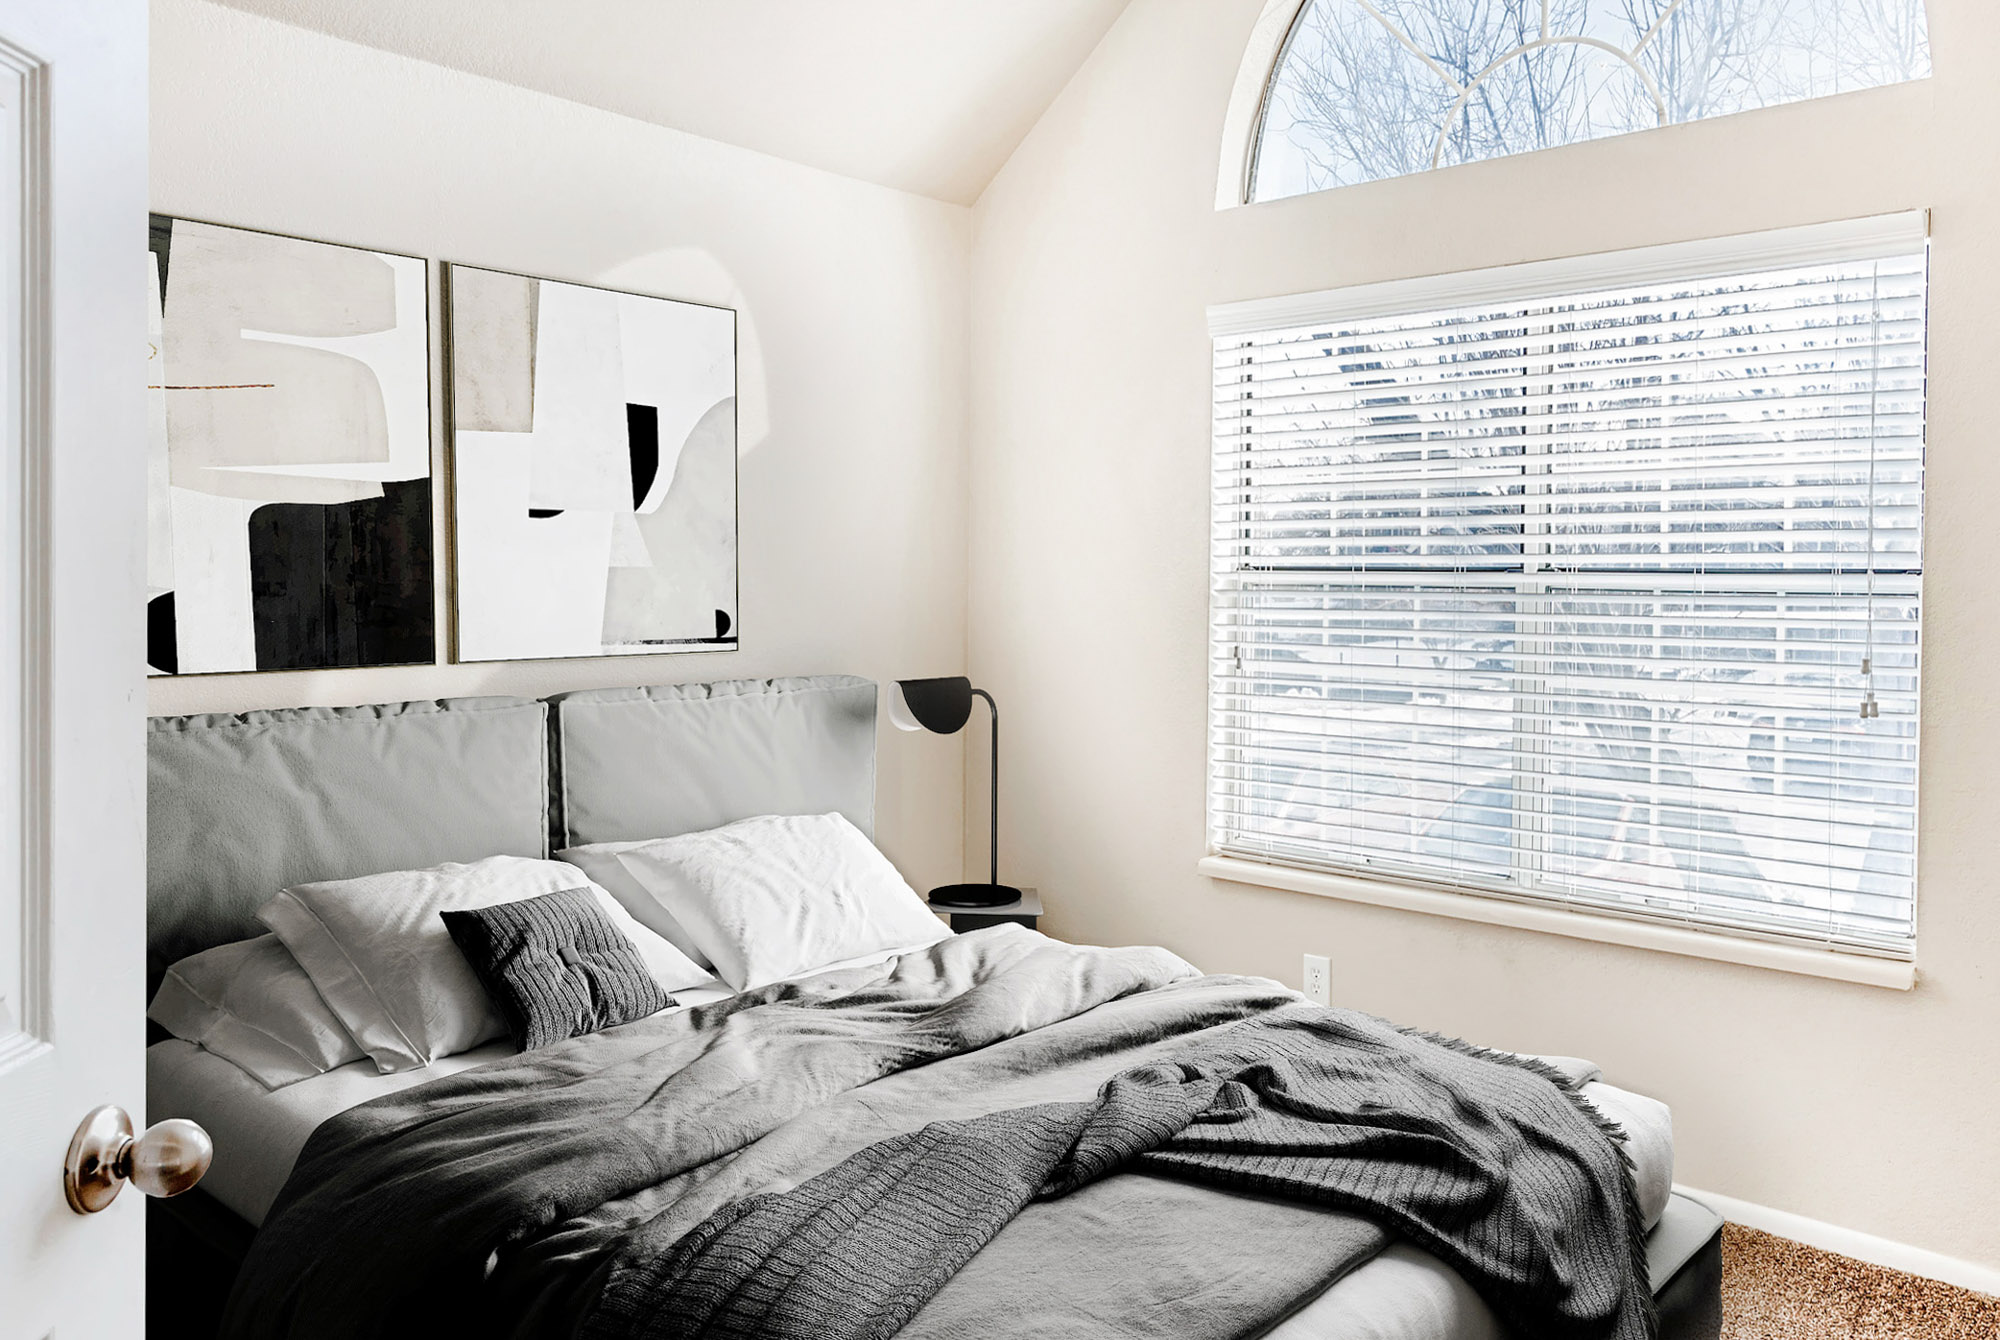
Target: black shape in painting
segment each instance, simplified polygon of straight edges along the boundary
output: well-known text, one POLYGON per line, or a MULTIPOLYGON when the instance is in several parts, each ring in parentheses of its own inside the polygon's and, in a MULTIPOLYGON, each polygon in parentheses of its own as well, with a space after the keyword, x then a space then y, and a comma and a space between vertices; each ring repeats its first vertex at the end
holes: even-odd
POLYGON ((562 515, 565 509, 535 508, 531 507, 527 510, 529 519, 548 519, 562 515))
POLYGON ((168 591, 149 599, 147 606, 147 665, 164 674, 178 674, 177 633, 174 592, 168 591))
POLYGON ((156 256, 162 303, 164 307, 167 290, 167 280, 173 219, 168 216, 149 214, 149 250, 156 256))
POLYGON ((249 523, 253 619, 259 671, 429 662, 434 659, 432 572, 431 480, 420 479, 384 483, 381 497, 327 505, 276 503, 255 508, 249 523))
POLYGON ((727 638, 732 624, 730 616, 726 611, 719 609, 714 610, 716 629, 715 640, 723 640, 727 638))
POLYGON ((660 463, 658 410, 655 406, 627 403, 628 436, 633 492, 633 507, 636 512, 643 504, 656 478, 660 463))

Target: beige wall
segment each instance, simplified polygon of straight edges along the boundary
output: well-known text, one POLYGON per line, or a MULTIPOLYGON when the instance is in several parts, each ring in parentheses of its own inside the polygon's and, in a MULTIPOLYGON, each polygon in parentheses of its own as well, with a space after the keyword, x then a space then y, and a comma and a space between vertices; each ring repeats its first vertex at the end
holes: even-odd
MULTIPOLYGON (((156 0, 152 8, 152 207, 166 213, 732 306, 740 309, 742 417, 739 514, 742 650, 732 653, 151 680, 148 707, 159 714, 493 693, 536 695, 577 687, 830 672, 886 677, 959 672, 965 657, 965 339, 970 212, 190 0, 156 0)), ((919 888, 958 877, 960 743, 884 731, 878 801, 883 844, 919 888)), ((445 628, 443 507, 439 507, 439 628, 445 628)), ((443 470, 442 423, 434 423, 434 465, 443 470)))
MULTIPOLYGON (((1596 1057, 1615 1081, 1672 1102, 1683 1182, 1989 1265, 2000 1265, 2000 850, 1993 781, 2000 746, 2000 622, 1990 547, 2000 456, 1990 405, 2000 337, 2000 7, 1987 0, 1930 0, 1936 77, 1926 82, 1236 210, 1214 210, 1221 127, 1239 58, 1263 0, 1136 0, 976 207, 972 289, 971 668, 1009 715, 1004 857, 1011 877, 1042 888, 1056 932, 1089 941, 1162 941, 1209 969, 1298 979, 1302 950, 1330 954, 1336 999, 1404 1021, 1510 1047, 1596 1057), (1203 849, 1209 303, 1922 207, 1935 210, 1919 988, 1899 993, 1209 881, 1194 870, 1203 849)), ((984 841, 975 804, 967 850, 984 841)))

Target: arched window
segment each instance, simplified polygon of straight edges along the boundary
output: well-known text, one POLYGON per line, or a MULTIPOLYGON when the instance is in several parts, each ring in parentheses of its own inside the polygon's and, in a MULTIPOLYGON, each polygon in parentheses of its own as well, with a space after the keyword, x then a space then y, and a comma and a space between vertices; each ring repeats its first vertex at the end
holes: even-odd
POLYGON ((1929 76, 1931 59, 1923 0, 1306 0, 1281 50, 1267 89, 1249 177, 1248 199, 1261 201, 1929 76))

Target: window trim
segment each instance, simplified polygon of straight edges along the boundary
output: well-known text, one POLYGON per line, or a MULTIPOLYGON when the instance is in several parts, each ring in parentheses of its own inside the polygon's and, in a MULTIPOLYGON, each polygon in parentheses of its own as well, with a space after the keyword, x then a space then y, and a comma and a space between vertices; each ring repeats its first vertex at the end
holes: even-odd
MULTIPOLYGON (((1210 337, 1218 339, 1326 320, 1348 320, 1482 302, 1543 298, 1556 291, 1583 291, 1675 279, 1697 279, 1823 260, 1885 258, 1928 246, 1931 222, 1926 208, 1762 232, 1597 253, 1212 305, 1207 310, 1210 337)), ((1333 871, 1224 853, 1211 845, 1197 867, 1211 878, 1407 910, 1900 990, 1916 985, 1915 936, 1907 956, 1876 954, 1852 945, 1821 947, 1753 931, 1620 916, 1609 910, 1581 910, 1526 896, 1516 899, 1498 890, 1447 885, 1396 872, 1333 871)))
POLYGON ((1251 32, 1225 112, 1215 204, 1218 211, 1251 205, 1250 192, 1268 92, 1291 35, 1309 0, 1268 0, 1251 32))
POLYGON ((1575 910, 1548 904, 1513 900, 1483 892, 1448 892, 1402 881, 1281 866, 1212 852, 1196 863, 1200 874, 1218 881, 1288 891, 1423 914, 1902 991, 1913 990, 1919 974, 1915 960, 1883 958, 1847 950, 1823 949, 1747 936, 1575 910))
POLYGON ((1609 251, 1488 268, 1412 277, 1293 295, 1284 295, 1213 305, 1206 310, 1212 339, 1323 320, 1351 320, 1423 310, 1430 307, 1545 297, 1552 291, 1714 277, 1740 269, 1775 268, 1830 259, 1857 260, 1891 256, 1926 244, 1931 220, 1925 208, 1755 233, 1609 251))

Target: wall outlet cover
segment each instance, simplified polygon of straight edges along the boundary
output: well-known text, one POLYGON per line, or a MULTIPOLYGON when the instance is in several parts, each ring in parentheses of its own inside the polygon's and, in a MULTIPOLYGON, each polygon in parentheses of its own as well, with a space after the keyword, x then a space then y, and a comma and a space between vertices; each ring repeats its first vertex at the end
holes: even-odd
POLYGON ((1324 1005, 1330 1005, 1330 962, 1328 956, 1305 954, 1304 959, 1303 982, 1302 989, 1304 994, 1314 1002, 1324 1005))

